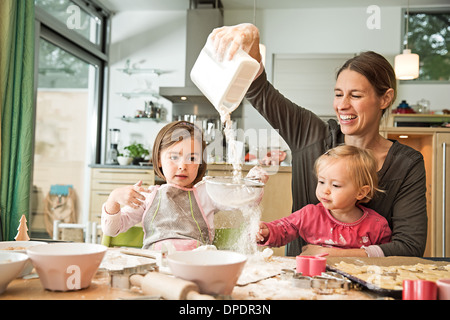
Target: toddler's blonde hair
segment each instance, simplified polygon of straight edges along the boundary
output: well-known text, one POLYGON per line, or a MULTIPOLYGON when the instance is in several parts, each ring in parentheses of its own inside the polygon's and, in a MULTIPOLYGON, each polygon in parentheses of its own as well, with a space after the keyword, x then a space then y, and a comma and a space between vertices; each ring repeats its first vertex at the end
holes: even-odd
POLYGON ((342 159, 346 160, 349 177, 357 188, 361 188, 366 185, 369 186, 370 190, 364 198, 358 201, 358 203, 367 203, 373 198, 377 191, 382 191, 378 186, 377 163, 375 158, 370 150, 364 149, 349 145, 341 145, 327 151, 327 152, 318 158, 315 163, 315 171, 317 176, 319 169, 330 164, 336 160, 342 159))

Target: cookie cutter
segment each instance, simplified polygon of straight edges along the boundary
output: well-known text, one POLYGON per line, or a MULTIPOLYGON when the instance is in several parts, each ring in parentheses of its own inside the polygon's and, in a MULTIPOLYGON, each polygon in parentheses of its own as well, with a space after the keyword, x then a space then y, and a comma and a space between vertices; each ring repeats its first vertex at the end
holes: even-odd
POLYGON ((336 289, 341 289, 346 291, 352 288, 352 282, 348 279, 342 275, 335 272, 324 272, 320 275, 312 276, 305 276, 290 269, 283 269, 281 275, 282 278, 286 280, 291 281, 295 287, 307 289, 325 290, 336 289))

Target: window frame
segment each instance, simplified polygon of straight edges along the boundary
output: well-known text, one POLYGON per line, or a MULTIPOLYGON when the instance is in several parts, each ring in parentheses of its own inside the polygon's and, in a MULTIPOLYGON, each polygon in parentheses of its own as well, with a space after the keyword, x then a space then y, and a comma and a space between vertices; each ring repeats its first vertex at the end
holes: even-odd
POLYGON ((106 153, 106 144, 103 140, 105 129, 107 125, 107 94, 109 67, 109 52, 111 17, 111 13, 105 8, 99 4, 94 0, 88 2, 84 0, 70 0, 92 15, 94 10, 97 10, 95 16, 102 15, 102 20, 98 46, 73 30, 68 29, 67 26, 41 8, 35 5, 35 57, 34 88, 34 123, 36 120, 36 113, 38 82, 39 52, 39 44, 40 38, 46 40, 79 58, 91 64, 98 66, 98 77, 95 87, 97 93, 95 97, 94 104, 90 110, 94 125, 91 129, 94 136, 89 147, 90 153, 90 162, 93 164, 100 164, 106 153))
MULTIPOLYGON (((427 14, 436 13, 444 13, 448 12, 450 15, 450 7, 440 7, 432 8, 427 7, 423 8, 401 8, 401 14, 400 18, 401 22, 400 45, 400 52, 403 52, 403 49, 405 49, 405 43, 404 45, 405 38, 406 26, 405 19, 408 9, 410 14, 423 13, 427 14)), ((439 84, 450 84, 450 80, 430 80, 415 79, 411 80, 399 80, 400 85, 409 84, 434 84, 432 85, 439 84)), ((419 55, 419 62, 420 60, 420 53, 419 55)), ((415 52, 411 52, 414 53, 419 53, 415 52)), ((408 42, 409 44, 409 39, 408 42)))

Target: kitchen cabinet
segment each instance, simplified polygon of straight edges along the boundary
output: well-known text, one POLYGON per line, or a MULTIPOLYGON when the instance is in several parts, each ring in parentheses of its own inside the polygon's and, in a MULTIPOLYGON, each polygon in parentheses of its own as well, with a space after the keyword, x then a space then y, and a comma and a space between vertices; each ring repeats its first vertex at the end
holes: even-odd
MULTIPOLYGON (((292 170, 290 166, 281 166, 279 167, 262 167, 269 173, 269 179, 264 188, 264 194, 260 204, 262 221, 272 221, 287 216, 292 213, 292 197, 291 186, 292 170)), ((226 228, 239 228, 244 219, 240 210, 234 210, 232 211, 221 211, 215 214, 215 229, 226 228)), ((208 164, 207 176, 232 176, 232 165, 208 164)), ((275 255, 284 256, 284 247, 272 248, 275 255)), ((244 177, 253 166, 248 165, 244 165, 242 171, 244 177)))
POLYGON ((100 223, 101 213, 103 204, 107 199, 112 190, 116 188, 134 184, 141 180, 142 180, 142 185, 147 187, 155 184, 155 177, 153 169, 150 167, 142 168, 144 167, 135 167, 103 166, 99 165, 91 169, 91 186, 90 209, 90 221, 100 223))
POLYGON ((387 127, 382 127, 380 131, 386 138, 397 140, 401 143, 409 146, 421 152, 424 158, 426 174, 426 183, 427 189, 426 193, 427 203, 428 227, 428 235, 426 248, 424 256, 433 257, 450 257, 450 197, 449 182, 450 184, 450 162, 449 158, 450 148, 450 129, 446 128, 387 127))
POLYGON ((450 257, 450 133, 436 133, 436 177, 435 208, 436 212, 435 221, 435 255, 450 257))

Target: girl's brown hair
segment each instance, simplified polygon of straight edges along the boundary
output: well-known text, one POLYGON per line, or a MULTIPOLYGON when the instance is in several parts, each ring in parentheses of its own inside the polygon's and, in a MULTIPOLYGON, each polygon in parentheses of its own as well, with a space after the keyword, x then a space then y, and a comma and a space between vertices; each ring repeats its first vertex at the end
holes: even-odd
POLYGON ((204 158, 206 144, 203 138, 202 130, 190 122, 184 121, 176 121, 168 124, 161 129, 155 139, 153 150, 152 159, 155 173, 162 179, 166 180, 160 164, 160 157, 161 151, 183 140, 184 139, 193 138, 202 143, 202 152, 199 166, 197 176, 193 182, 194 185, 202 180, 206 172, 207 164, 204 158))
POLYGON ((383 115, 395 101, 397 93, 397 89, 395 71, 389 62, 381 55, 372 51, 366 51, 346 61, 342 67, 338 71, 336 75, 336 80, 342 71, 348 69, 355 71, 366 77, 371 84, 379 98, 383 96, 388 89, 392 88, 395 92, 388 108, 383 109, 382 113, 383 115))
POLYGON ((364 149, 349 145, 341 145, 327 151, 315 161, 315 169, 316 175, 321 167, 330 163, 330 161, 341 159, 345 159, 346 160, 349 177, 357 188, 361 188, 364 186, 369 186, 370 190, 366 196, 366 197, 358 201, 358 203, 365 203, 370 201, 374 196, 377 191, 382 191, 378 187, 377 162, 370 150, 364 149))

